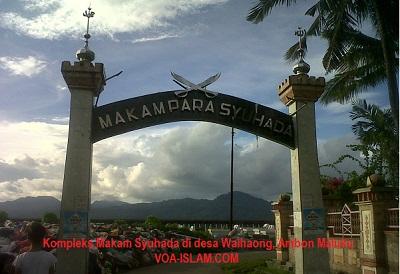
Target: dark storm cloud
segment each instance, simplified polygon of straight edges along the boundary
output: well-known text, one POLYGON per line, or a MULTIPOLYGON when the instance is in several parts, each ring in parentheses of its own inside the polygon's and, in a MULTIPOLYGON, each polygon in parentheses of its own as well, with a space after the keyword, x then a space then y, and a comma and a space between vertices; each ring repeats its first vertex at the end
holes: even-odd
MULTIPOLYGON (((110 198, 143 201, 155 201, 176 198, 190 197, 195 198, 212 198, 218 195, 229 191, 230 177, 230 128, 206 123, 198 123, 191 127, 177 127, 160 136, 151 136, 147 141, 145 135, 141 136, 142 145, 148 148, 146 156, 133 146, 130 148, 131 154, 127 157, 128 151, 121 151, 121 159, 117 153, 112 156, 113 160, 109 163, 103 159, 100 166, 96 167, 96 188, 94 194, 94 199, 110 198), (126 162, 119 166, 117 162, 126 162)), ((234 175, 234 188, 257 196, 266 199, 275 199, 280 193, 291 192, 290 151, 284 147, 266 140, 259 140, 258 145, 252 135, 239 133, 246 140, 239 146, 235 146, 234 175)), ((345 145, 355 140, 349 137, 326 142, 320 145, 320 163, 333 162, 341 155, 349 152, 345 145)), ((357 169, 354 164, 346 164, 342 170, 357 169)), ((96 157, 101 158, 103 153, 99 153, 96 157)), ((137 140, 133 136, 132 144, 137 140)), ((334 175, 329 171, 323 173, 334 175)))
POLYGON ((14 181, 25 178, 30 179, 39 178, 41 175, 40 171, 36 169, 38 164, 35 160, 27 156, 22 159, 16 159, 13 164, 7 163, 0 159, 0 182, 10 181, 14 181))

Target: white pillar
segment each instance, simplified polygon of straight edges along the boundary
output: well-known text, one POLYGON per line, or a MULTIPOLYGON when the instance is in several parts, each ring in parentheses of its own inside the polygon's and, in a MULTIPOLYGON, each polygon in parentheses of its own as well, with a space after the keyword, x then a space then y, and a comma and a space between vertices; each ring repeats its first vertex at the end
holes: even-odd
MULTIPOLYGON (((89 212, 91 197, 92 142, 91 141, 91 130, 93 103, 94 97, 98 95, 103 88, 104 82, 104 73, 103 64, 96 63, 95 65, 87 61, 76 62, 72 65, 67 60, 62 63, 62 73, 71 93, 70 115, 68 141, 61 204, 59 239, 89 239, 89 212)), ((57 252, 58 261, 57 266, 57 274, 87 274, 88 270, 88 248, 74 248, 67 251, 66 249, 58 249, 57 252)))
POLYGON ((279 86, 279 95, 282 102, 289 107, 289 114, 293 115, 296 148, 291 150, 291 168, 293 203, 294 231, 295 239, 300 241, 307 240, 312 240, 314 243, 314 248, 295 248, 295 263, 296 274, 305 274, 330 273, 329 264, 329 257, 327 249, 317 248, 317 238, 326 236, 325 215, 323 207, 316 138, 315 117, 315 103, 323 92, 325 85, 325 80, 321 77, 317 79, 306 74, 292 75, 279 86))

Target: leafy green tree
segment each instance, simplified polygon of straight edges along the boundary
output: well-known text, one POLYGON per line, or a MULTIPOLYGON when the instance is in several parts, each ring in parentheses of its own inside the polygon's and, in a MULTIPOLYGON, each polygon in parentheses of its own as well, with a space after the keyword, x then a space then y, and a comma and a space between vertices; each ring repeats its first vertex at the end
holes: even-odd
MULTIPOLYGON (((396 128, 398 125, 399 101, 397 80, 398 66, 399 0, 393 0, 381 1, 377 0, 319 0, 307 10, 305 14, 316 18, 307 30, 307 36, 319 36, 328 41, 328 47, 323 58, 323 65, 327 72, 336 72, 334 78, 327 83, 326 91, 320 100, 325 103, 336 101, 343 103, 348 101, 369 87, 373 87, 386 80, 387 82, 390 105, 396 128), (378 37, 372 37, 362 32, 362 26, 369 22, 378 37)), ((290 6, 297 2, 294 0, 259 0, 257 4, 250 9, 247 20, 258 24, 271 12, 274 7, 282 5, 290 6)), ((298 44, 291 47, 286 53, 285 58, 292 61, 298 58, 298 44)))
POLYGON ((118 225, 123 225, 127 224, 127 221, 122 219, 118 219, 113 222, 118 225))
POLYGON ((365 100, 352 102, 352 111, 350 114, 351 119, 356 122, 352 126, 352 130, 361 144, 346 145, 352 150, 362 153, 363 162, 350 155, 343 155, 335 162, 323 165, 320 167, 329 167, 335 169, 341 177, 343 174, 337 167, 337 165, 347 159, 357 161, 362 170, 361 175, 354 171, 346 174, 347 176, 346 182, 349 183, 353 190, 364 185, 368 176, 375 173, 384 175, 387 184, 397 186, 399 181, 398 180, 399 149, 398 144, 398 132, 390 110, 381 110, 378 106, 369 104, 365 100))
POLYGON ((42 219, 43 221, 43 222, 51 224, 57 224, 59 222, 58 218, 56 214, 52 212, 47 212, 49 213, 45 213, 42 219))
POLYGON ((389 184, 398 185, 398 173, 399 155, 398 132, 390 110, 381 110, 378 106, 369 104, 365 100, 361 101, 353 102, 353 107, 350 116, 352 120, 356 120, 356 123, 352 127, 353 132, 360 141, 361 145, 354 147, 363 153, 366 159, 369 168, 379 174, 385 174, 389 184))
POLYGON ((0 225, 3 226, 5 222, 8 218, 8 216, 7 212, 3 211, 0 211, 0 225))
POLYGON ((124 230, 128 228, 129 226, 129 225, 126 220, 120 219, 118 219, 114 221, 113 227, 117 228, 118 227, 124 230))
POLYGON ((167 223, 165 226, 165 228, 168 232, 168 230, 173 231, 177 231, 179 229, 179 225, 176 223, 170 224, 172 223, 167 223))
POLYGON ((161 220, 154 216, 151 215, 146 218, 145 225, 152 228, 158 228, 158 229, 162 227, 162 223, 161 220))

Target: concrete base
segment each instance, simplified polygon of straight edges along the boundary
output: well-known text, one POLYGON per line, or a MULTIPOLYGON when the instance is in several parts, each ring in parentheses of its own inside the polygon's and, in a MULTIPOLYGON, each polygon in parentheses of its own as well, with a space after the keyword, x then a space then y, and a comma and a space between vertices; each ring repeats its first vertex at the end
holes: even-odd
POLYGON ((387 269, 379 267, 362 266, 362 274, 388 274, 387 269))
POLYGON ((286 263, 289 259, 289 255, 288 250, 276 250, 277 261, 278 261, 282 263, 286 263))
POLYGON ((57 249, 57 255, 58 261, 56 267, 56 274, 79 273, 87 273, 89 256, 87 249, 72 249, 68 250, 62 249, 57 249))

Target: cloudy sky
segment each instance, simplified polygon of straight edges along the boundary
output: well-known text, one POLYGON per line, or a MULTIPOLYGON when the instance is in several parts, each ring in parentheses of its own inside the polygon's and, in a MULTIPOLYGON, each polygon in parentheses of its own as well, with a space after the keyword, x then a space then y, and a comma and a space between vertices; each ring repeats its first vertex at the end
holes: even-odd
MULTIPOLYGON (((96 14, 92 20, 90 46, 96 52, 96 62, 103 62, 108 76, 123 70, 119 77, 109 81, 99 100, 99 105, 154 92, 178 89, 171 79, 170 72, 174 71, 197 83, 218 72, 222 73, 221 78, 212 85, 212 89, 249 100, 287 112, 286 108, 278 99, 276 88, 291 73, 291 65, 285 62, 282 57, 286 49, 297 40, 293 34, 298 26, 308 26, 311 19, 303 15, 308 5, 299 4, 292 8, 276 8, 264 22, 254 25, 244 19, 255 1, 231 0, 126 0, 122 1, 92 0, 91 5, 96 14)), ((60 199, 67 140, 70 95, 59 69, 63 60, 74 61, 76 51, 84 45, 82 37, 86 27, 86 19, 81 15, 91 2, 79 0, 0 0, 0 202, 27 196, 51 195, 60 199)), ((212 198, 229 191, 230 157, 230 128, 206 123, 187 122, 169 124, 140 130, 100 141, 94 145, 92 200, 115 199, 131 202, 152 201, 183 197, 212 198)), ((255 136, 238 131, 235 137, 235 189, 266 199, 274 199, 280 192, 290 192, 290 151, 283 146, 261 139, 257 142, 255 136)), ((317 104, 317 132, 320 164, 335 161, 339 155, 349 152, 344 145, 355 142, 348 113, 351 107, 335 103, 327 106, 317 104)), ((309 52, 306 60, 311 66, 310 75, 332 77, 324 73, 320 60, 327 45, 317 38, 308 41, 309 52)), ((388 102, 384 85, 373 90, 369 90, 361 97, 386 108, 388 102)), ((346 168, 353 168, 353 163, 347 163, 346 168)), ((326 174, 333 171, 321 170, 326 174)))

